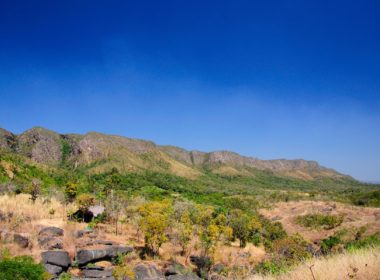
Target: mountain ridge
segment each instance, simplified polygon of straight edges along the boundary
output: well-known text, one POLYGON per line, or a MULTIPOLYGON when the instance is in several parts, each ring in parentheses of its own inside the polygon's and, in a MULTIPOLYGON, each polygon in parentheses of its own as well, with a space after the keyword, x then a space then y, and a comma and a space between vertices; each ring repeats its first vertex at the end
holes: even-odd
POLYGON ((100 172, 114 167, 123 172, 149 170, 172 173, 189 178, 198 176, 206 170, 217 174, 230 176, 235 175, 252 176, 252 169, 263 170, 284 176, 310 180, 321 177, 330 177, 334 178, 349 177, 338 172, 333 169, 322 166, 316 161, 301 159, 282 159, 262 160, 255 157, 250 157, 226 150, 206 152, 194 150, 187 150, 180 147, 169 145, 158 145, 152 141, 96 132, 88 132, 84 134, 67 133, 63 134, 41 127, 34 127, 19 134, 0 128, 0 148, 29 158, 37 163, 49 166, 56 167, 64 163, 70 166, 87 166, 94 163, 93 172, 100 172))

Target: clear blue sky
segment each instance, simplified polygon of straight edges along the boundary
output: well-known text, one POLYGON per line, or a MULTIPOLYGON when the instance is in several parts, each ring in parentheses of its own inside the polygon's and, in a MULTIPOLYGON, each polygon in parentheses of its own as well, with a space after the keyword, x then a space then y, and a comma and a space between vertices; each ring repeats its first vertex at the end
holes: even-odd
POLYGON ((280 158, 299 158, 312 159, 362 180, 380 181, 380 1, 270 1, 187 1, 143 0, 129 1, 63 0, 35 1, 1 0, 0 5, 0 126, 17 133, 36 125, 43 126, 63 133, 97 131, 153 140, 160 144, 170 144, 207 151, 225 149, 265 159, 280 158))

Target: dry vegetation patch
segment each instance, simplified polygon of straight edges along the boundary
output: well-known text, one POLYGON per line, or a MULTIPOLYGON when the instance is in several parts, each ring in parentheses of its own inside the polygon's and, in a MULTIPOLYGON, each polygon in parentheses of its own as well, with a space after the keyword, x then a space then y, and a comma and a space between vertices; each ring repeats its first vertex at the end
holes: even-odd
POLYGON ((345 279, 368 280, 380 280, 380 248, 374 248, 372 249, 356 251, 353 253, 348 253, 340 254, 318 259, 313 259, 305 263, 300 265, 291 272, 277 276, 265 276, 257 275, 247 278, 250 280, 340 280, 345 279), (312 271, 314 275, 313 279, 312 271))
POLYGON ((291 201, 277 203, 272 209, 261 209, 260 211, 267 219, 276 220, 282 223, 285 229, 290 235, 299 232, 306 240, 315 241, 328 237, 336 231, 345 228, 358 228, 364 226, 367 228, 367 234, 372 234, 380 230, 380 208, 358 207, 339 203, 319 201, 291 201), (332 228, 311 228, 305 227, 297 223, 297 217, 304 216, 306 215, 318 215, 335 216, 337 217, 344 216, 342 223, 332 228))

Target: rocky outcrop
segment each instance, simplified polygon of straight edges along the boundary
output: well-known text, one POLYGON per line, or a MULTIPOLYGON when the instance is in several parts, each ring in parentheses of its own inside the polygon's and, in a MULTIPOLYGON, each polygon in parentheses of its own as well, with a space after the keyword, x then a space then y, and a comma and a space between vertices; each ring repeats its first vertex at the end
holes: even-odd
POLYGON ((46 271, 50 274, 54 276, 57 276, 62 273, 62 272, 67 270, 71 263, 71 261, 68 252, 64 251, 46 251, 41 254, 42 264, 43 264, 46 271))
POLYGON ((112 268, 106 269, 102 267, 87 267, 81 271, 81 276, 85 278, 103 278, 112 277, 113 270, 112 268))
POLYGON ((79 266, 82 266, 87 264, 103 260, 110 260, 116 257, 120 254, 125 254, 133 251, 133 247, 119 246, 110 246, 103 249, 96 249, 92 250, 88 249, 83 249, 78 251, 76 256, 76 260, 79 266))
POLYGON ((40 231, 38 235, 38 243, 40 247, 46 250, 61 249, 63 249, 63 241, 62 237, 64 233, 65 232, 61 229, 56 227, 46 227, 41 230, 40 231))
POLYGON ((42 252, 41 256, 43 264, 49 264, 59 266, 65 269, 67 269, 70 265, 71 263, 69 255, 67 251, 59 250, 56 250, 52 251, 48 251, 42 252))
POLYGON ((19 153, 28 157, 39 163, 54 165, 56 165, 61 162, 62 156, 62 148, 60 135, 58 133, 39 127, 35 127, 23 133, 17 137, 17 148, 16 148, 19 153))
POLYGON ((203 168, 217 173, 226 174, 231 172, 243 175, 255 175, 252 169, 267 170, 279 175, 307 179, 323 177, 332 177, 336 178, 347 177, 331 169, 320 166, 317 162, 300 159, 292 160, 281 159, 269 160, 262 160, 257 158, 244 156, 230 151, 217 151, 211 152, 189 151, 175 146, 160 146, 150 141, 91 132, 84 135, 68 134, 63 135, 40 127, 35 127, 19 135, 15 135, 3 129, 0 129, 0 148, 26 156, 39 163, 56 166, 63 161, 74 166, 81 165, 86 165, 103 160, 104 164, 98 164, 95 171, 109 171, 110 166, 115 167, 121 171, 126 171, 146 169, 153 170, 158 172, 169 171, 181 176, 198 176, 203 168))
POLYGON ((157 267, 151 264, 139 264, 134 268, 135 280, 165 280, 165 278, 161 272, 161 271, 158 270, 157 267))
POLYGON ((180 274, 175 275, 171 275, 166 278, 169 280, 201 280, 201 278, 199 278, 196 274, 190 273, 191 274, 178 275, 180 274))
POLYGON ((17 144, 17 140, 16 135, 4 129, 0 128, 0 149, 3 149, 8 151, 13 150, 14 150, 17 144))
POLYGON ((2 242, 9 243, 14 243, 21 247, 21 248, 25 248, 29 247, 30 243, 30 239, 29 238, 26 234, 22 234, 13 232, 10 232, 5 230, 1 231, 0 229, 0 239, 2 242))

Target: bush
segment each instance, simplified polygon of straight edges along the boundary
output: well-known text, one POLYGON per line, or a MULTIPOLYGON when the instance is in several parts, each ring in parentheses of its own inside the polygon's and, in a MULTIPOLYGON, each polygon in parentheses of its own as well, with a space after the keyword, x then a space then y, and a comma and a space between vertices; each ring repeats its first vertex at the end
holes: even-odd
POLYGON ((341 244, 341 239, 337 236, 331 236, 327 238, 322 240, 321 243, 321 250, 323 254, 326 254, 332 251, 334 247, 335 247, 340 244, 341 244))
POLYGON ((270 243, 275 240, 281 239, 287 236, 287 234, 282 225, 280 222, 274 222, 266 221, 264 224, 264 237, 269 241, 271 241, 267 243, 270 243))
POLYGON ((308 228, 319 229, 327 229, 327 230, 335 228, 342 224, 344 217, 343 215, 333 215, 313 214, 306 214, 308 215, 298 216, 294 221, 298 224, 308 228))
POLYGON ((283 238, 284 239, 277 240, 273 242, 272 249, 274 254, 274 258, 280 260, 284 265, 289 266, 295 265, 301 261, 305 260, 312 257, 311 253, 307 250, 308 244, 299 234, 295 234, 295 235, 283 238))
POLYGON ((31 257, 23 256, 12 258, 5 258, 0 261, 0 279, 3 280, 45 280, 45 275, 44 269, 41 264, 36 264, 31 257))
POLYGON ((274 260, 267 260, 262 262, 255 267, 255 271, 262 274, 267 275, 267 274, 276 275, 283 273, 287 271, 287 267, 282 263, 274 260))
POLYGON ((345 246, 346 249, 350 251, 356 250, 358 249, 367 248, 371 247, 380 246, 380 235, 379 233, 377 234, 371 235, 359 240, 355 240, 347 243, 345 246))

